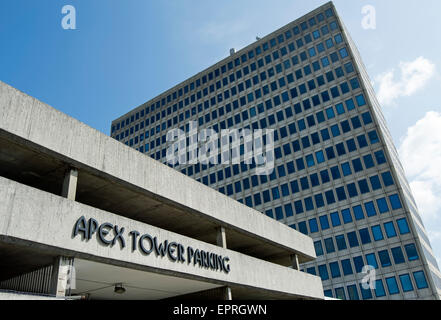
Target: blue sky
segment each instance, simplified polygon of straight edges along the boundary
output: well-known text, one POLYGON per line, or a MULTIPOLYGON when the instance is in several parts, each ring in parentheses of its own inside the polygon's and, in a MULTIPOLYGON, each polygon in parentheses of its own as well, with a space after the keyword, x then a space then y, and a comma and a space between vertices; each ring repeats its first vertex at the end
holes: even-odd
MULTIPOLYGON (((0 0, 0 76, 1 80, 107 134, 112 120, 227 56, 231 47, 239 49, 253 42, 256 36, 264 36, 326 2, 314 0, 222 0, 175 0, 163 1, 125 0, 63 0, 0 0), (64 30, 61 26, 62 15, 61 10, 64 5, 73 5, 76 10, 76 30, 64 30)), ((441 0, 404 1, 400 0, 335 0, 335 5, 358 47, 375 88, 381 99, 384 113, 424 220, 437 257, 441 258, 441 169, 437 167, 441 160, 441 104, 439 100, 441 89, 441 79, 439 71, 441 64, 441 44, 439 40, 441 0), (376 30, 362 28, 362 7, 372 5, 376 11, 376 30)))

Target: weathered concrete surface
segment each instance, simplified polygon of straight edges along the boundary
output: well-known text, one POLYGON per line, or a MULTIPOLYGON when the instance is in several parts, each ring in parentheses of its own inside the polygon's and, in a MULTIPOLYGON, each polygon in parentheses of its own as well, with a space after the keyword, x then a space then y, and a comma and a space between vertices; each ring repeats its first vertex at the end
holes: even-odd
POLYGON ((298 254, 300 259, 304 261, 312 260, 316 257, 312 239, 212 189, 156 161, 94 129, 15 89, 0 81, 0 130, 6 131, 30 141, 60 155, 69 163, 77 167, 85 167, 102 172, 112 177, 148 191, 157 196, 180 205, 203 217, 240 231, 253 237, 264 239, 279 247, 288 248, 298 254))
POLYGON ((299 297, 323 299, 323 291, 320 278, 298 271, 264 261, 213 245, 193 239, 98 209, 0 177, 0 237, 7 242, 9 238, 16 243, 33 243, 34 247, 49 251, 60 250, 62 255, 68 255, 111 264, 120 264, 124 266, 198 280, 234 286, 262 289, 285 294, 289 297, 299 297), (186 262, 173 262, 166 257, 158 257, 153 253, 147 256, 143 254, 138 250, 131 252, 130 239, 126 234, 135 229, 142 234, 149 233, 152 237, 157 236, 160 241, 174 241, 183 245, 229 257, 231 269, 230 273, 221 272, 195 266, 186 262), (77 219, 82 216, 95 219, 100 223, 108 222, 125 228, 126 246, 123 250, 118 242, 114 247, 106 246, 94 236, 90 241, 82 240, 81 236, 73 237, 73 229, 77 219))

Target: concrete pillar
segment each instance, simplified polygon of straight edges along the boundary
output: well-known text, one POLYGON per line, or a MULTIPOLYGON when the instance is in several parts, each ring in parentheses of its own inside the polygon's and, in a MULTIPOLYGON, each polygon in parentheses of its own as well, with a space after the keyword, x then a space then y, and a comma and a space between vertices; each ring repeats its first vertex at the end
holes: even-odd
POLYGON ((291 260, 293 269, 298 270, 300 270, 298 256, 297 254, 292 254, 291 256, 291 260))
POLYGON ((66 172, 63 183, 62 194, 62 196, 66 198, 71 200, 75 200, 77 187, 78 174, 78 170, 74 168, 69 168, 66 172))
POLYGON ((224 287, 224 294, 223 298, 224 300, 231 301, 232 299, 232 292, 230 287, 224 287))
POLYGON ((71 289, 75 287, 75 275, 73 265, 74 259, 66 257, 57 257, 54 262, 52 269, 50 292, 53 295, 60 298, 70 294, 71 289))
POLYGON ((217 228, 217 245, 225 249, 227 248, 226 237, 226 232, 224 227, 221 227, 217 228))
MULTIPOLYGON (((217 228, 217 245, 222 248, 227 249, 226 232, 225 228, 224 227, 221 227, 217 228)), ((223 287, 222 290, 222 295, 223 300, 228 300, 228 301, 232 300, 232 292, 230 287, 223 287)))

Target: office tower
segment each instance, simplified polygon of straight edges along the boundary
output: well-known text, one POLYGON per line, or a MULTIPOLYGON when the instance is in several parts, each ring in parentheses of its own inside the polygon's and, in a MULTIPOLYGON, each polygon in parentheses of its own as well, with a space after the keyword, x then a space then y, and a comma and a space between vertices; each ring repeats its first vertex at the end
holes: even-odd
POLYGON ((228 166, 216 165, 175 165, 175 169, 313 238, 318 259, 314 262, 302 265, 303 271, 321 276, 326 296, 343 299, 439 299, 441 292, 441 276, 426 233, 372 86, 355 45, 333 6, 330 2, 237 52, 232 50, 230 56, 112 122, 111 135, 116 139, 166 164, 167 145, 166 133, 174 128, 188 130, 189 121, 197 121, 200 129, 211 128, 218 132, 225 128, 276 129, 274 137, 275 170, 269 175, 255 175, 255 166, 243 163, 228 166), (361 282, 369 275, 374 276, 375 289, 366 288, 361 282), (375 273, 363 273, 363 266, 373 266, 375 273))

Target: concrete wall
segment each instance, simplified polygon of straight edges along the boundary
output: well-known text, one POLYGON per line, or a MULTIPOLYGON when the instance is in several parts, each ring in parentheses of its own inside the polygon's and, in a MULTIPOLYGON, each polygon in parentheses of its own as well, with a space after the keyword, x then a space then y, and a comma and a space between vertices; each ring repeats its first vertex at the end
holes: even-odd
POLYGON ((234 229, 238 229, 255 237, 263 238, 278 246, 291 249, 307 260, 316 258, 312 239, 212 189, 132 149, 96 130, 5 84, 0 81, 0 130, 4 130, 42 146, 62 156, 67 162, 79 167, 84 167, 96 170, 132 185, 139 187, 160 197, 167 199, 201 215, 202 217, 224 223, 234 229))
POLYGON ((64 254, 106 263, 118 263, 128 267, 136 267, 142 270, 151 271, 186 277, 193 279, 218 283, 258 288, 299 296, 318 298, 323 298, 323 292, 320 278, 298 271, 267 262, 209 244, 113 214, 73 201, 0 177, 0 236, 16 241, 22 241, 30 243, 35 247, 51 251, 57 250, 64 254), (147 256, 143 255, 139 250, 132 252, 127 234, 132 230, 137 230, 142 234, 147 233, 161 240, 174 241, 183 245, 229 257, 231 269, 229 274, 219 271, 214 271, 196 266, 192 264, 173 262, 166 257, 156 257, 154 253, 147 256), (73 238, 73 230, 76 220, 82 216, 95 219, 100 223, 108 222, 125 228, 126 248, 122 249, 118 243, 113 248, 106 246, 95 237, 88 241, 82 240, 80 236, 73 238))

